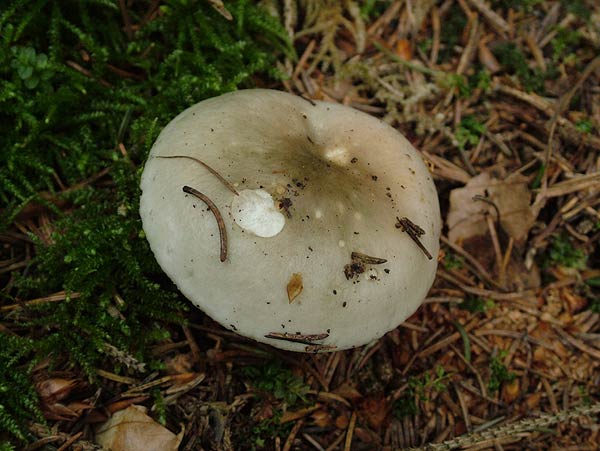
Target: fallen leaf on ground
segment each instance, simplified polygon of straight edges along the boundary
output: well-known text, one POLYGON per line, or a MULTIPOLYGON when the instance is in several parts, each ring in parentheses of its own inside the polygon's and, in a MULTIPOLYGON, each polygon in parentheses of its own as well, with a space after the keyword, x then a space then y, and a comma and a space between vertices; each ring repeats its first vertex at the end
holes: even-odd
POLYGON ((78 384, 78 380, 71 379, 55 378, 51 378, 36 384, 36 388, 43 402, 49 404, 53 404, 66 398, 78 384))
POLYGON ((531 194, 525 177, 518 175, 510 177, 503 181, 493 177, 486 171, 468 181, 465 187, 454 189, 450 194, 450 208, 447 220, 450 242, 461 242, 475 236, 485 235, 489 233, 486 221, 486 214, 497 219, 496 205, 500 215, 500 223, 503 230, 519 245, 524 243, 535 220, 534 213, 530 206, 531 194), (480 197, 488 200, 478 200, 473 197, 480 197))
POLYGON ((99 427, 96 433, 96 443, 107 450, 116 451, 176 451, 183 437, 183 430, 176 435, 155 421, 146 414, 146 409, 142 406, 135 405, 115 413, 108 421, 99 427))

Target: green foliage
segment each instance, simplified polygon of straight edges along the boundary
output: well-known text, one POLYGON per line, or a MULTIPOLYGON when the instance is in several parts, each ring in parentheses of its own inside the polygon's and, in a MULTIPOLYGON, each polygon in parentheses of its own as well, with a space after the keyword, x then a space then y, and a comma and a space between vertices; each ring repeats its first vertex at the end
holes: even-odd
POLYGON ((232 0, 225 5, 235 18, 228 22, 204 0, 162 0, 156 12, 154 0, 126 2, 133 30, 124 25, 118 2, 110 0, 6 0, 0 10, 0 230, 5 229, 31 200, 48 207, 53 216, 52 245, 44 244, 35 237, 36 254, 25 272, 1 302, 13 303, 63 290, 69 294, 66 300, 30 308, 10 318, 15 325, 35 331, 35 339, 25 347, 3 346, 0 357, 0 387, 11 386, 16 398, 1 398, 4 412, 0 414, 0 431, 10 432, 14 438, 22 438, 21 424, 35 416, 35 397, 24 371, 15 370, 25 353, 41 355, 67 356, 93 379, 95 369, 109 358, 115 372, 132 371, 129 358, 119 359, 118 353, 142 361, 150 359, 150 344, 167 337, 168 322, 179 321, 186 304, 157 265, 142 232, 138 211, 140 167, 161 128, 182 110, 203 99, 243 87, 253 86, 253 76, 280 77, 274 62, 283 53, 293 56, 284 28, 250 0, 232 0), (107 173, 98 184, 83 182, 102 172, 107 173), (68 204, 68 213, 59 210, 55 204, 68 204), (126 155, 118 150, 121 143, 126 155))
POLYGON ((529 92, 533 91, 539 93, 544 93, 544 86, 543 84, 545 75, 539 69, 530 69, 528 63, 527 59, 521 50, 512 42, 505 42, 499 44, 493 48, 493 52, 500 62, 509 73, 515 74, 522 84, 524 89, 529 92))
MULTIPOLYGON (((454 47, 459 44, 460 38, 467 24, 467 19, 461 7, 457 3, 453 3, 451 7, 448 10, 441 26, 440 40, 443 45, 439 58, 442 62, 448 60, 454 53, 454 47)), ((439 60, 434 63, 439 63, 439 60)))
POLYGON ((491 75, 489 71, 484 68, 481 68, 470 77, 469 78, 469 87, 472 89, 480 89, 486 92, 490 89, 491 85, 491 75))
POLYGON ((390 5, 390 0, 362 0, 360 8, 360 13, 364 20, 370 20, 377 17, 381 16, 390 5))
POLYGON ((130 11, 132 22, 145 24, 129 40, 123 30, 121 14, 114 2, 89 2, 82 0, 22 0, 14 2, 0 17, 0 144, 3 150, 0 156, 0 203, 9 205, 3 217, 5 226, 30 199, 39 197, 39 191, 57 192, 56 177, 68 187, 111 165, 117 137, 130 149, 130 156, 137 161, 143 160, 147 147, 161 127, 187 106, 206 98, 252 84, 252 77, 256 72, 278 77, 274 63, 276 53, 291 52, 285 32, 273 18, 245 0, 234 1, 227 6, 235 18, 230 23, 203 0, 172 0, 165 2, 162 14, 149 21, 143 18, 152 2, 135 2, 137 8, 130 11), (128 114, 132 119, 129 127, 120 127, 128 114))
POLYGON ((271 418, 262 420, 256 424, 250 429, 249 434, 244 437, 240 437, 238 443, 246 445, 250 451, 253 451, 265 449, 266 445, 276 437, 284 438, 288 436, 293 426, 293 422, 283 423, 285 424, 280 423, 282 412, 281 410, 277 410, 271 418))
MULTIPOLYGON (((0 432, 4 431, 14 438, 24 442, 26 438, 26 420, 35 420, 43 422, 43 418, 37 403, 37 396, 31 384, 29 377, 30 370, 33 365, 32 357, 33 345, 31 340, 1 333, 0 339, 0 432)), ((0 442, 0 449, 11 449, 9 443, 0 442)))
POLYGON ((584 0, 561 0, 562 7, 566 9, 566 11, 573 14, 583 20, 588 21, 591 19, 592 14, 590 10, 587 6, 584 0))
POLYGON ((594 130, 594 126, 593 122, 589 119, 584 119, 577 121, 575 125, 578 131, 582 133, 592 133, 594 130))
POLYGON ((448 250, 446 250, 443 261, 443 265, 445 269, 459 269, 463 268, 464 264, 464 259, 459 255, 453 253, 448 250))
POLYGON ((465 149, 467 145, 472 146, 476 145, 479 142, 481 135, 485 133, 486 129, 484 124, 480 122, 473 116, 469 115, 464 117, 461 121, 456 130, 455 135, 459 148, 465 149))
POLYGON ((308 392, 309 388, 300 377, 296 376, 289 368, 285 368, 280 361, 271 361, 266 364, 259 366, 250 366, 243 369, 245 376, 249 378, 254 389, 260 392, 272 395, 275 398, 284 402, 290 407, 298 403, 307 401, 305 396, 308 392))
POLYGON ((459 304, 459 308, 466 310, 472 313, 482 313, 494 307, 495 303, 492 299, 486 299, 474 296, 467 296, 462 303, 459 304))
POLYGON ((585 269, 586 265, 587 257, 584 251, 573 246, 568 236, 564 234, 560 234, 555 236, 547 253, 547 257, 545 262, 545 266, 561 265, 566 267, 578 269, 585 269))
POLYGON ((80 208, 55 222, 56 232, 51 236, 55 243, 47 247, 38 242, 36 263, 31 274, 19 281, 22 295, 32 296, 36 293, 50 293, 62 290, 75 295, 63 302, 43 304, 35 309, 40 313, 29 320, 28 325, 38 327, 45 334, 36 347, 43 353, 50 353, 56 349, 68 349, 72 357, 89 375, 93 375, 94 369, 105 357, 103 351, 108 343, 119 349, 134 353, 136 358, 144 360, 148 353, 147 346, 156 340, 166 338, 166 332, 160 323, 164 321, 178 321, 177 312, 183 309, 183 303, 179 301, 174 289, 168 283, 160 284, 162 272, 151 256, 148 245, 141 231, 137 202, 138 196, 137 177, 131 177, 132 167, 122 162, 113 166, 113 177, 119 189, 112 191, 86 189, 77 192, 75 201, 80 208))
POLYGON ((405 395, 395 401, 392 407, 392 414, 398 419, 418 413, 418 401, 427 401, 430 392, 433 391, 441 392, 447 390, 446 382, 451 376, 442 366, 438 365, 435 369, 435 373, 433 375, 427 372, 420 377, 411 376, 408 381, 408 387, 405 395))
POLYGON ((490 361, 489 366, 491 372, 490 377, 488 384, 488 390, 493 393, 499 390, 503 382, 511 382, 517 377, 513 372, 509 372, 502 362, 502 360, 506 355, 508 351, 501 351, 497 355, 492 357, 490 361))
POLYGON ((554 63, 567 62, 572 62, 576 61, 576 57, 575 53, 576 48, 580 46, 580 42, 582 38, 581 33, 575 30, 560 27, 557 28, 555 37, 551 40, 552 50, 552 59, 554 63))
POLYGON ((392 415, 397 419, 401 419, 405 417, 409 417, 417 414, 419 410, 415 396, 410 390, 408 393, 395 401, 392 406, 392 415))
POLYGON ((40 82, 49 80, 54 74, 50 68, 48 62, 48 58, 46 54, 42 53, 36 55, 35 49, 31 47, 19 47, 13 46, 11 50, 14 58, 11 63, 11 68, 16 70, 17 75, 27 89, 33 89, 37 87, 40 82))

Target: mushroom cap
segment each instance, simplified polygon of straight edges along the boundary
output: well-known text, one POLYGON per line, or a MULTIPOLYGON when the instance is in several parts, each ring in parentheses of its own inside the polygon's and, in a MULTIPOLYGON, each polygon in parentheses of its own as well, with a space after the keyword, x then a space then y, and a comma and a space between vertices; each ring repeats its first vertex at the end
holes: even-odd
MULTIPOLYGON (((432 179, 418 152, 399 132, 374 117, 342 105, 311 101, 283 92, 262 89, 240 90, 203 101, 182 112, 164 128, 151 150, 141 181, 142 193, 140 211, 145 233, 158 263, 186 297, 223 326, 251 338, 286 350, 314 352, 345 349, 369 343, 399 325, 419 307, 435 278, 441 223, 438 198, 432 179), (272 201, 265 214, 285 223, 271 236, 260 237, 235 216, 246 213, 237 204, 247 205, 253 197, 263 202, 267 196, 257 191, 269 193, 272 201), (221 212, 227 234, 228 257, 222 263, 219 258, 219 231, 215 217, 203 202, 181 190, 187 184, 210 198, 221 212), (425 231, 419 239, 432 256, 430 260, 411 237, 397 226, 397 218, 405 217, 425 231), (214 175, 199 164, 186 158, 158 159, 179 154, 204 161, 241 192, 259 193, 240 199, 214 175), (388 261, 376 264, 370 259, 351 259, 354 252, 388 261)), ((255 210, 247 221, 261 228, 255 210)))

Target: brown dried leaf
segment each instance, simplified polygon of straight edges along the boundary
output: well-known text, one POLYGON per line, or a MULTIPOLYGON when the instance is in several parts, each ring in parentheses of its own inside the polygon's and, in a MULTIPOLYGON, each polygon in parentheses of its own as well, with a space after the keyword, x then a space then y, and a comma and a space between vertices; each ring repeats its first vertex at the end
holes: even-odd
POLYGON ((296 298, 302 293, 303 289, 303 284, 302 275, 299 273, 294 273, 290 279, 287 286, 287 292, 289 303, 293 303, 296 298))
POLYGON ((51 378, 36 384, 36 388, 43 402, 49 404, 53 404, 64 399, 68 396, 78 383, 79 381, 60 378, 51 378))
POLYGON ((314 424, 319 427, 324 428, 328 427, 332 425, 332 419, 330 413, 326 410, 320 409, 312 413, 311 418, 314 424))
POLYGON ((489 173, 484 172, 469 181, 465 187, 454 189, 450 195, 450 209, 447 220, 450 242, 460 242, 472 237, 486 235, 488 231, 486 220, 486 215, 497 216, 496 209, 490 203, 479 200, 473 200, 476 195, 487 199, 498 208, 500 215, 500 223, 505 232, 514 239, 517 245, 524 243, 530 230, 536 218, 530 205, 531 195, 526 179, 522 176, 518 175, 510 177, 503 181, 492 177, 489 173))
POLYGON ((115 413, 110 420, 100 426, 96 433, 96 443, 106 449, 113 451, 177 451, 183 435, 183 430, 176 435, 156 422, 145 413, 146 409, 142 406, 135 405, 115 413))
POLYGON ((362 398, 362 394, 352 385, 348 382, 345 382, 334 390, 332 392, 338 395, 345 399, 353 401, 362 398))
POLYGON ((520 393, 520 384, 519 379, 514 379, 513 381, 504 383, 502 387, 502 391, 501 393, 502 399, 505 403, 509 404, 516 400, 520 393))
POLYGON ((406 39, 399 39, 397 43, 396 44, 396 54, 401 58, 404 60, 409 61, 412 59, 412 53, 410 41, 406 39))

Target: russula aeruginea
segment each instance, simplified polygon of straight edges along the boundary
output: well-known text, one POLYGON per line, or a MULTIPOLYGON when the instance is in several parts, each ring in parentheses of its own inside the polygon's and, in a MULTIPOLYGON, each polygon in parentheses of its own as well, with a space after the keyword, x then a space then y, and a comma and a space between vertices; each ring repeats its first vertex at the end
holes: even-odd
POLYGON ((278 91, 255 89, 234 92, 200 102, 181 113, 162 131, 150 153, 142 178, 141 216, 148 241, 161 267, 187 298, 222 325, 245 336, 286 350, 315 352, 346 349, 371 342, 399 325, 418 308, 434 280, 441 225, 438 198, 431 176, 417 151, 401 134, 376 118, 342 105, 311 101, 278 91), (213 204, 210 209, 197 193, 213 204))

